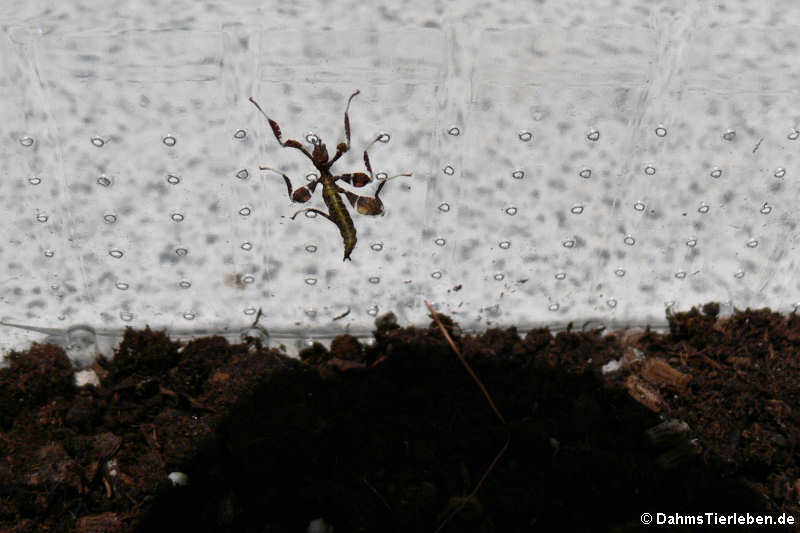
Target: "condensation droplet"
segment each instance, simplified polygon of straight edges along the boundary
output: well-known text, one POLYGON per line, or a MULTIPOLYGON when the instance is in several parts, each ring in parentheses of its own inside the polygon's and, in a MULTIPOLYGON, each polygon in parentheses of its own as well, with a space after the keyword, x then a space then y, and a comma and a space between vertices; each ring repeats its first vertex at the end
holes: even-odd
POLYGON ((445 246, 446 242, 446 240, 445 239, 440 237, 440 238, 435 239, 434 242, 437 246, 441 246, 439 247, 445 246))
POLYGON ((372 250, 378 252, 382 251, 383 247, 383 243, 377 242, 376 243, 372 243, 370 247, 371 247, 372 250))
POLYGON ((181 179, 178 175, 172 173, 168 173, 166 177, 167 182, 173 185, 176 185, 180 183, 181 179))
POLYGON ((313 277, 309 277, 304 280, 307 285, 312 286, 316 285, 317 281, 317 279, 313 277))
POLYGON ((105 140, 98 136, 92 136, 90 140, 93 145, 97 147, 101 147, 105 145, 105 140))
POLYGON ((637 211, 643 211, 646 209, 646 205, 642 202, 640 201, 636 201, 633 205, 634 209, 637 211))
POLYGON ((705 214, 709 212, 710 208, 710 206, 704 202, 702 202, 698 208, 698 212, 702 214, 705 214))
POLYGON ((622 268, 616 268, 614 272, 616 276, 620 277, 624 277, 626 274, 626 270, 622 268))
POLYGON ((444 174, 449 175, 453 175, 455 171, 453 167, 449 165, 448 165, 443 168, 443 170, 444 174))
POLYGON ((241 169, 236 173, 236 177, 239 179, 244 180, 249 178, 249 171, 246 169, 241 169))
POLYGON ((687 275, 685 271, 681 270, 679 271, 677 271, 674 276, 678 279, 685 279, 686 275, 687 275))
POLYGON ((655 129, 655 134, 659 137, 665 137, 667 134, 667 130, 665 126, 663 125, 658 125, 655 129))
POLYGON ((786 173, 785 169, 781 167, 780 167, 776 169, 774 173, 774 177, 779 178, 781 178, 785 177, 786 173))
POLYGON ((306 181, 309 182, 315 181, 318 177, 317 174, 313 173, 307 173, 305 177, 306 181))
POLYGON ((726 141, 732 141, 736 138, 736 134, 735 130, 730 129, 723 133, 722 138, 726 141))
POLYGON ((376 276, 373 276, 368 278, 369 283, 374 284, 378 284, 380 281, 380 277, 376 276))
POLYGON ((126 322, 129 322, 133 320, 134 316, 134 314, 127 312, 122 311, 124 312, 120 312, 120 319, 126 322))
POLYGON ((185 289, 189 289, 192 285, 192 283, 190 281, 186 280, 181 280, 178 284, 179 287, 185 289))
POLYGON ((186 256, 188 253, 188 249, 182 247, 175 249, 176 255, 183 257, 181 256, 186 256))
POLYGON ((314 133, 312 132, 307 132, 305 136, 306 141, 311 144, 314 145, 318 144, 320 141, 319 137, 314 133))
POLYGON ((525 172, 522 170, 516 170, 512 172, 512 178, 517 179, 523 179, 525 176, 525 172))
POLYGON ((184 216, 182 213, 176 212, 171 215, 171 219, 176 222, 181 222, 184 220, 184 216))
POLYGON ((617 306, 617 300, 613 298, 610 298, 606 303, 608 307, 613 309, 614 308, 617 306))
POLYGON ((240 248, 243 250, 247 251, 251 251, 253 247, 252 243, 246 241, 242 243, 241 242, 240 248))
POLYGON ((740 268, 734 275, 735 278, 737 279, 741 279, 744 277, 745 273, 740 268))
POLYGON ((305 211, 304 216, 312 219, 317 217, 317 213, 314 211, 305 211))
POLYGON ((40 178, 36 176, 33 176, 29 178, 28 181, 30 184, 35 186, 41 184, 42 181, 41 178, 40 178))
POLYGON ((798 139, 799 137, 800 139, 800 131, 796 128, 792 128, 792 130, 787 136, 788 139, 793 141, 798 139))
POLYGON ((51 258, 54 257, 55 253, 53 250, 45 250, 44 253, 45 257, 51 258))
POLYGON ((747 241, 746 245, 750 248, 755 248, 757 247, 759 243, 758 240, 754 239, 751 239, 747 241))
POLYGON ((555 274, 554 276, 556 280, 562 281, 565 279, 566 279, 567 274, 565 272, 561 271, 560 271, 556 273, 555 274))
POLYGON ((553 303, 548 306, 548 310, 552 312, 558 311, 560 307, 561 306, 557 303, 553 303))
POLYGON ((439 204, 438 208, 440 212, 449 212, 450 210, 450 206, 448 203, 444 202, 439 204))
POLYGON ((595 129, 591 129, 587 132, 586 137, 587 139, 594 142, 598 141, 600 137, 600 132, 595 129))
POLYGON ((111 224, 115 223, 117 220, 117 216, 111 213, 103 215, 104 222, 111 224))
POLYGON ((571 213, 574 214, 578 214, 576 215, 582 214, 584 210, 584 206, 582 205, 576 205, 571 208, 571 213))
POLYGON ((633 246, 636 242, 636 240, 629 234, 628 234, 624 237, 623 241, 626 245, 633 246))
POLYGON ((431 277, 435 279, 439 279, 442 277, 442 273, 439 271, 434 271, 431 275, 431 277))
POLYGON ((577 242, 573 239, 564 239, 566 240, 562 240, 562 246, 566 248, 573 248, 577 242))
POLYGON ((500 273, 498 273, 493 276, 494 280, 498 281, 502 281, 505 277, 504 274, 500 273))
POLYGON ((19 139, 19 143, 23 146, 25 147, 29 147, 33 145, 34 143, 34 139, 28 136, 24 136, 19 139))
POLYGON ((647 165, 646 167, 645 165, 644 171, 646 175, 653 175, 657 172, 656 171, 655 167, 651 165, 647 165))
POLYGON ((388 180, 388 174, 385 172, 379 172, 375 174, 375 176, 377 181, 385 181, 387 178, 388 180))
POLYGON ((516 215, 518 211, 517 208, 512 206, 513 207, 510 207, 506 208, 505 213, 510 216, 514 216, 516 215))
POLYGON ((109 251, 109 255, 115 258, 119 258, 123 257, 124 253, 121 250, 115 249, 109 251))
POLYGON ((687 240, 685 244, 689 247, 695 247, 697 244, 697 239, 693 238, 688 240, 687 240))
POLYGON ((129 284, 125 282, 119 281, 115 282, 115 287, 119 290, 128 290, 129 288, 129 284))
POLYGON ((376 305, 372 305, 374 306, 370 306, 367 310, 368 315, 373 316, 377 316, 377 315, 379 311, 379 307, 376 305))
POLYGON ((45 214, 41 213, 38 213, 35 218, 38 222, 43 223, 47 222, 49 217, 45 214))
POLYGON ((247 134, 246 130, 242 129, 238 129, 234 134, 233 137, 236 139, 243 139, 245 138, 247 134))
POLYGON ((256 278, 252 275, 248 274, 243 277, 242 280, 244 284, 250 284, 254 283, 255 279, 256 278))
MULTIPOLYGON (((252 209, 249 207, 243 207, 237 212, 242 216, 248 216, 252 214, 252 209)), ((308 216, 308 211, 307 214, 308 216)))
POLYGON ((186 320, 190 321, 195 319, 196 317, 196 313, 192 311, 187 311, 182 314, 182 317, 186 320))
POLYGON ((531 132, 526 130, 522 130, 518 132, 518 139, 524 142, 528 142, 532 140, 533 136, 531 132))
POLYGON ((312 244, 310 244, 305 246, 305 250, 310 253, 315 253, 317 250, 317 246, 312 244))
POLYGON ((459 136, 461 132, 460 129, 456 126, 451 126, 448 130, 448 134, 452 136, 459 136))
POLYGON ((760 211, 761 213, 766 215, 767 214, 771 213, 772 209, 772 205, 771 207, 768 203, 764 203, 761 208, 760 211))
POLYGON ((588 179, 590 178, 592 174, 592 170, 588 168, 583 168, 579 173, 580 178, 588 179))
POLYGON ((168 146, 173 146, 176 144, 177 140, 174 136, 170 135, 166 135, 162 140, 163 143, 168 146))
POLYGON ((106 187, 111 186, 112 182, 110 178, 104 174, 103 174, 98 177, 97 182, 100 185, 106 187))
POLYGON ((716 179, 721 177, 722 175, 722 171, 719 167, 714 167, 710 173, 711 177, 716 179))
POLYGON ((510 248, 511 246, 511 242, 507 240, 503 240, 505 241, 500 241, 498 245, 500 248, 506 250, 510 248))
POLYGON ((316 310, 312 308, 313 309, 308 309, 304 310, 304 314, 310 318, 313 319, 315 319, 317 315, 317 311, 316 310))
POLYGON ((391 139, 390 133, 382 132, 377 140, 382 143, 388 143, 391 139))

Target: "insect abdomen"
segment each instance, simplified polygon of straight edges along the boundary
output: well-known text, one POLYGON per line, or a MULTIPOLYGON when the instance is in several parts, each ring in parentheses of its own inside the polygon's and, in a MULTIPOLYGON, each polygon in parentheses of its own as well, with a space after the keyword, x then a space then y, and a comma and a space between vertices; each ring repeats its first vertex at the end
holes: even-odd
POLYGON ((328 209, 330 218, 338 227, 344 243, 344 256, 343 260, 350 260, 350 255, 356 244, 357 240, 355 227, 351 217, 335 185, 329 185, 323 181, 323 199, 328 209))

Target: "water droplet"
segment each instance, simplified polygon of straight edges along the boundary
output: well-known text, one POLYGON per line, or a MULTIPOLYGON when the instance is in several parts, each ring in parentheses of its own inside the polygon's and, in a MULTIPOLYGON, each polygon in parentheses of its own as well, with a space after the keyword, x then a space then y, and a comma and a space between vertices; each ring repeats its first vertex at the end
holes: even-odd
POLYGON ((704 202, 701 202, 700 206, 698 208, 698 212, 702 214, 705 214, 709 212, 710 208, 710 206, 704 202))
POLYGON ((48 218, 48 217, 46 214, 38 213, 35 218, 38 222, 43 223, 47 222, 48 218))
POLYGON ((379 307, 376 305, 374 305, 369 307, 367 311, 368 315, 373 316, 373 317, 377 315, 379 311, 379 307))
POLYGON ((624 269, 620 267, 614 270, 615 275, 619 277, 624 277, 626 273, 625 269, 624 269))
POLYGON ((693 238, 688 240, 687 240, 685 244, 689 247, 695 247, 697 243, 697 239, 693 238))
POLYGON ((629 234, 628 234, 624 237, 623 241, 626 245, 633 246, 636 242, 636 240, 629 234))
POLYGON ((305 246, 305 250, 310 253, 315 253, 317 250, 317 246, 312 244, 310 244, 305 246))
POLYGON ((566 240, 562 240, 562 246, 566 248, 572 248, 574 247, 576 243, 575 239, 564 239, 566 240))
POLYGON ((446 242, 446 240, 445 239, 440 237, 440 238, 435 239, 434 242, 437 246, 441 246, 439 247, 445 246, 446 242))
POLYGON ((179 176, 172 173, 168 173, 166 177, 167 182, 173 185, 176 185, 180 183, 181 179, 179 176))
POLYGON ((377 181, 385 181, 387 178, 388 180, 388 174, 385 172, 378 172, 375 176, 377 181))
POLYGON ((307 182, 311 182, 315 181, 318 177, 317 174, 313 173, 309 173, 307 174, 306 174, 305 178, 307 182))
POLYGON ((565 279, 566 279, 567 274, 565 272, 561 271, 560 271, 556 273, 555 274, 554 276, 556 280, 562 281, 565 279))
POLYGON ((186 311, 188 312, 184 312, 182 316, 185 320, 189 320, 190 321, 195 319, 196 317, 196 313, 192 311, 186 311))
POLYGON ((93 145, 97 147, 101 147, 104 146, 105 142, 101 137, 97 136, 93 136, 90 140, 93 145))
POLYGON ((317 145, 320 141, 319 137, 314 133, 312 132, 307 132, 305 136, 305 140, 309 143, 313 145, 317 145))
POLYGON ((97 182, 100 185, 106 187, 111 186, 112 182, 110 178, 104 174, 102 174, 102 175, 98 177, 97 182))
POLYGON ((449 175, 453 175, 454 173, 455 172, 453 167, 449 165, 443 168, 443 170, 444 174, 449 175))
POLYGON ((552 303, 548 306, 548 310, 552 312, 558 311, 560 307, 561 306, 557 303, 552 303))
POLYGON ((168 146, 173 146, 176 144, 177 140, 174 136, 170 135, 166 135, 162 140, 163 143, 168 146))
POLYGON ((451 126, 448 130, 448 134, 452 136, 459 136, 461 132, 460 133, 460 129, 456 126, 451 126))
POLYGON ((309 277, 304 280, 307 285, 312 286, 316 285, 317 281, 317 279, 313 277, 309 277))
POLYGON ((305 211, 304 215, 308 218, 310 218, 312 219, 317 217, 317 213, 314 211, 305 211))
POLYGON ((525 175, 525 172, 522 170, 514 170, 516 171, 512 172, 512 178, 517 179, 523 179, 525 175))
POLYGON ((192 285, 192 283, 190 281, 186 280, 181 280, 178 284, 179 287, 183 289, 189 289, 192 285))
POLYGON ((123 257, 124 253, 121 250, 115 249, 109 251, 109 255, 115 258, 119 258, 123 257))
POLYGON ((317 314, 317 312, 316 310, 312 308, 313 309, 308 309, 304 310, 304 314, 308 317, 312 319, 316 318, 317 314))
POLYGON ((796 128, 792 128, 792 131, 786 137, 790 140, 797 140, 800 136, 800 131, 796 128))
POLYGON ((686 275, 687 275, 685 271, 681 270, 682 271, 677 271, 674 276, 678 279, 685 279, 686 275))
POLYGON ((758 240, 754 239, 751 239, 747 241, 746 245, 750 248, 755 248, 757 247, 759 243, 758 240))
POLYGON ((734 140, 736 136, 736 132, 734 130, 730 129, 723 133, 722 138, 726 141, 732 141, 734 140))
POLYGON ((600 137, 600 132, 595 129, 591 129, 587 132, 586 137, 587 139, 594 142, 598 141, 600 137))
POLYGON ((579 173, 580 178, 588 179, 590 178, 592 173, 591 169, 587 168, 583 168, 579 173))
POLYGON ((503 240, 505 241, 500 241, 498 245, 500 248, 506 250, 510 248, 511 246, 511 242, 507 240, 503 240))
POLYGON ((734 275, 735 278, 737 279, 741 279, 744 277, 745 273, 740 268, 734 275))
POLYGON ((246 207, 241 208, 238 212, 241 216, 248 216, 252 214, 252 210, 251 208, 246 206, 246 207))
POLYGON ((238 129, 234 134, 233 137, 236 139, 243 139, 245 138, 247 134, 246 130, 242 129, 238 129))
POLYGON ((246 241, 242 243, 241 242, 240 248, 243 250, 247 251, 251 251, 253 247, 252 243, 246 241))
POLYGON ((135 315, 129 312, 121 311, 119 317, 120 316, 121 320, 128 322, 132 321, 135 315))
POLYGON ((576 215, 582 214, 584 210, 584 206, 579 204, 574 206, 570 209, 572 214, 578 214, 576 215))
POLYGON ((642 202, 640 201, 636 201, 633 205, 634 209, 637 211, 643 211, 646 209, 646 205, 642 202))
POLYGON ((667 135, 667 131, 666 127, 662 125, 658 125, 655 129, 655 134, 659 137, 664 137, 667 135))
POLYGON ((370 247, 371 247, 372 250, 378 252, 382 251, 383 247, 383 243, 377 242, 376 243, 372 243, 370 247))
POLYGON ((103 215, 104 222, 111 224, 115 223, 117 220, 117 216, 111 213, 103 215))
POLYGON ((644 169, 645 174, 649 175, 653 175, 657 172, 656 171, 655 167, 651 165, 647 165, 644 169))
POLYGON ((390 133, 382 132, 377 140, 382 143, 388 143, 391 139, 390 133))
POLYGON ((129 284, 125 282, 119 281, 118 280, 115 284, 116 288, 119 290, 128 290, 129 286, 129 284))
POLYGON ((373 276, 368 278, 369 283, 374 284, 378 284, 380 281, 380 277, 376 276, 373 276))
POLYGON ((236 177, 239 179, 244 180, 249 178, 249 171, 246 169, 241 169, 236 173, 236 177))
POLYGON ((181 256, 186 256, 188 253, 188 249, 182 247, 175 249, 176 255, 183 257, 181 256))
POLYGON ((184 216, 182 213, 176 212, 171 215, 171 219, 176 222, 181 222, 184 220, 184 216))
POLYGON ((505 209, 505 213, 510 216, 514 216, 516 215, 518 211, 517 208, 512 206, 505 209))
POLYGON ((493 277, 495 281, 501 281, 505 278, 504 274, 500 273, 496 273, 493 277))
POLYGON ((606 303, 608 307, 613 309, 614 308, 617 306, 617 300, 613 298, 610 298, 606 303))
POLYGON ((45 250, 44 253, 45 257, 50 258, 54 257, 55 253, 53 250, 45 250))
POLYGON ((780 167, 776 169, 774 173, 774 177, 779 178, 781 178, 785 177, 786 173, 785 169, 781 167, 780 167))
POLYGON ((439 271, 434 271, 431 275, 431 277, 435 279, 439 279, 442 277, 442 273, 439 271))
POLYGON ((760 210, 761 213, 766 215, 767 214, 771 213, 772 209, 772 206, 765 202, 762 206, 760 210))
POLYGON ((34 143, 34 139, 28 136, 24 136, 19 139, 19 143, 23 146, 25 147, 29 147, 33 145, 34 143))
POLYGON ((29 178, 28 181, 30 184, 35 186, 41 184, 42 181, 41 178, 40 178, 36 176, 33 176, 29 178))
POLYGON ((243 277, 242 280, 244 284, 250 284, 254 283, 255 279, 256 278, 252 275, 248 274, 243 277))
POLYGON ((444 202, 442 203, 440 203, 438 207, 439 211, 444 212, 449 212, 450 210, 450 206, 448 203, 444 202))
POLYGON ((533 137, 532 133, 526 130, 522 130, 518 132, 518 139, 524 142, 528 142, 530 141, 534 138, 533 137))
POLYGON ((722 175, 722 171, 719 167, 714 167, 710 173, 711 177, 716 179, 721 177, 722 175))

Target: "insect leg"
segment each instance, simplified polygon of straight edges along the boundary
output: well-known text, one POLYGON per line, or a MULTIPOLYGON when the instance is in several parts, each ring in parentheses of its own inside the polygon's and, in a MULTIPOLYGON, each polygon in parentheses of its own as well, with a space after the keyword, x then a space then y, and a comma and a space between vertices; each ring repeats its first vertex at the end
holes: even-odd
POLYGON ((299 210, 293 214, 289 219, 294 220, 297 215, 303 212, 313 212, 317 214, 321 215, 335 223, 330 216, 326 213, 320 210, 313 208, 305 208, 299 210))
POLYGON ((361 92, 357 89, 350 97, 348 101, 344 115, 344 124, 346 139, 346 143, 341 143, 337 145, 337 151, 333 158, 329 161, 328 165, 329 167, 345 153, 350 149, 351 134, 349 116, 349 109, 352 99, 361 92))
POLYGON ((260 166, 259 169, 266 170, 276 173, 282 176, 286 184, 289 196, 293 202, 304 203, 310 199, 319 180, 318 178, 312 181, 306 186, 300 187, 293 191, 290 179, 284 174, 272 168, 264 166, 260 166))
POLYGON ((408 177, 412 175, 411 173, 401 173, 382 180, 378 186, 373 197, 367 196, 361 196, 341 188, 337 188, 338 192, 345 194, 352 207, 353 207, 361 214, 371 216, 381 215, 385 212, 382 202, 378 196, 388 180, 398 177, 408 177))
POLYGON ((252 96, 248 98, 252 104, 253 103, 260 112, 268 121, 275 137, 281 146, 294 148, 299 150, 303 153, 313 162, 314 160, 311 154, 303 147, 301 143, 294 139, 290 139, 286 141, 282 141, 282 134, 279 125, 267 115, 256 101, 255 101, 252 96))

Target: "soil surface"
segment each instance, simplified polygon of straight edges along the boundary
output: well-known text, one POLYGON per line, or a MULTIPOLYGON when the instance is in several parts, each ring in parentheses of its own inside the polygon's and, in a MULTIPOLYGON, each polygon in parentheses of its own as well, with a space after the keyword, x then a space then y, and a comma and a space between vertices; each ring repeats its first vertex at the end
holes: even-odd
MULTIPOLYGON (((669 316, 670 334, 638 329, 615 332, 533 330, 521 338, 513 327, 468 337, 443 316, 451 335, 506 420, 501 422, 434 322, 426 329, 399 327, 390 314, 377 320, 374 341, 367 346, 346 335, 334 339, 330 350, 315 344, 294 360, 255 341, 232 346, 222 337, 199 338, 182 346, 161 332, 128 330, 115 356, 93 364, 100 385, 74 386, 74 369, 60 347, 34 344, 28 352, 10 354, 8 368, 0 370, 0 532, 151 532, 155 531, 290 532, 313 530, 434 532, 461 503, 463 507, 440 531, 512 532, 519 531, 647 531, 640 517, 722 520, 790 516, 795 526, 769 527, 746 525, 723 530, 797 531, 800 501, 800 317, 750 309, 720 319, 716 303, 701 309, 669 316), (506 442, 508 446, 475 495, 464 503, 506 442)), ((682 525, 668 531, 697 531, 699 525, 682 525)))

